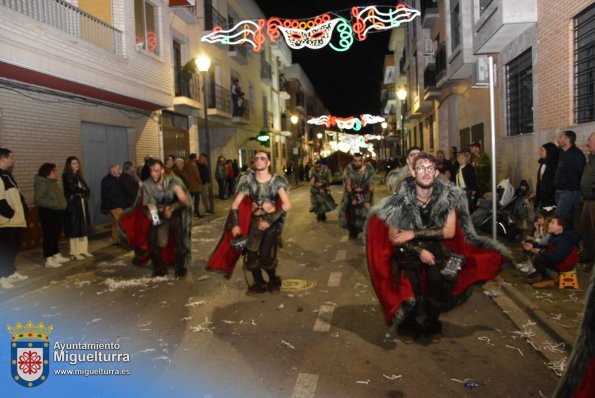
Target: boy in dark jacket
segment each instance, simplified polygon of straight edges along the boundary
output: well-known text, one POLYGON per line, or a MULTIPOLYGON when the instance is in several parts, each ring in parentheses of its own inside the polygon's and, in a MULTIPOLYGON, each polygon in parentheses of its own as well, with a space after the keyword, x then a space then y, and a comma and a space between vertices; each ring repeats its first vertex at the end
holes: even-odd
POLYGON ((568 223, 564 217, 560 216, 553 216, 548 225, 548 232, 551 236, 546 245, 528 242, 523 244, 523 248, 536 254, 532 261, 537 272, 530 275, 526 281, 536 288, 554 287, 555 282, 552 276, 554 272, 567 272, 574 268, 577 262, 578 256, 577 248, 580 238, 576 231, 568 229, 568 223))

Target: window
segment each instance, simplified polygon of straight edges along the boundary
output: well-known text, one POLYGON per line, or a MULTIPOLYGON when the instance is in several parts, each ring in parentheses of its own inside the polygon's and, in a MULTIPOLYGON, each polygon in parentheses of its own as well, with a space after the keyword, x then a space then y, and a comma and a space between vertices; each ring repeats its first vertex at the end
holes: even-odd
POLYGON ((144 0, 135 0, 135 36, 137 48, 140 48, 152 53, 158 54, 158 45, 159 47, 156 25, 156 17, 155 6, 144 0))
POLYGON ((434 149, 434 142, 433 123, 433 116, 429 116, 426 120, 428 128, 429 136, 429 149, 432 150, 434 149))
POLYGON ((507 94, 506 98, 507 114, 507 131, 509 136, 525 134, 533 132, 533 93, 532 70, 532 52, 530 48, 506 65, 506 80, 507 94))
POLYGON ((591 6, 574 18, 574 117, 575 123, 581 123, 590 122, 595 120, 595 4, 591 6))
POLYGON ((457 0, 452 8, 451 15, 450 23, 451 31, 451 47, 452 45, 451 52, 453 52, 457 48, 460 43, 460 6, 457 0))

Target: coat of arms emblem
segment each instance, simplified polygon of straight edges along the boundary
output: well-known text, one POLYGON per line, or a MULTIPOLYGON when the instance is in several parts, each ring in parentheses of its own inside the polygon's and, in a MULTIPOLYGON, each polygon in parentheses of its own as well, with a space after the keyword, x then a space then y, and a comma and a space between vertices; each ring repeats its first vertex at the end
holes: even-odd
POLYGON ((53 329, 53 325, 45 326, 42 322, 36 325, 30 321, 23 326, 19 321, 13 328, 10 324, 7 327, 12 336, 11 347, 11 372, 13 379, 19 384, 26 387, 35 387, 43 383, 47 378, 49 374, 49 362, 50 358, 49 351, 49 335, 53 329))

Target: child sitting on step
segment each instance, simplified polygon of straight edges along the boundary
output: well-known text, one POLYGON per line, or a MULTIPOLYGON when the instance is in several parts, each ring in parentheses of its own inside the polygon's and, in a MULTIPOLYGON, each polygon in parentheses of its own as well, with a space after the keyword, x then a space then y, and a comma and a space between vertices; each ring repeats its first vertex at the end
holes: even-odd
POLYGON ((552 287, 555 285, 554 272, 566 272, 572 270, 576 265, 578 258, 577 246, 580 239, 579 235, 576 231, 569 229, 568 224, 564 217, 558 216, 553 216, 548 223, 547 230, 551 236, 546 245, 542 245, 538 243, 524 243, 523 248, 534 253, 533 264, 536 271, 528 276, 527 282, 536 288, 541 288, 552 287))

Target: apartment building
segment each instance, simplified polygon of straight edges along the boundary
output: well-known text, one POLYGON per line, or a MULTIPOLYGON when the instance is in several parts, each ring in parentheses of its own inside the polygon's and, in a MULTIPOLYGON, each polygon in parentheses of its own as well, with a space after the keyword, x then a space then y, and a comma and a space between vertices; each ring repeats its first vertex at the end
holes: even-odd
POLYGON ((416 0, 413 5, 422 12, 421 17, 401 28, 406 40, 391 40, 391 47, 402 74, 406 76, 407 93, 406 122, 406 146, 418 145, 430 152, 440 149, 446 150, 453 146, 464 149, 473 141, 481 141, 487 152, 497 159, 497 180, 509 176, 516 185, 523 178, 534 184, 540 146, 547 142, 555 142, 558 132, 568 129, 577 132, 577 144, 583 151, 587 136, 595 129, 595 95, 593 67, 595 55, 592 50, 595 42, 595 6, 592 1, 512 0, 416 0), (495 92, 495 122, 496 154, 491 154, 488 55, 494 58, 495 92))
POLYGON ((242 20, 256 20, 265 17, 253 0, 223 1, 206 0, 197 2, 195 7, 171 8, 172 66, 175 94, 172 107, 163 112, 165 118, 171 118, 175 121, 164 127, 164 150, 166 154, 204 151, 207 127, 209 132, 212 167, 219 156, 239 160, 240 164, 249 164, 255 150, 264 149, 273 153, 273 169, 279 171, 286 162, 286 152, 275 150, 286 145, 287 135, 282 133, 281 116, 285 111, 285 102, 289 97, 283 86, 282 69, 291 64, 291 52, 282 40, 275 43, 266 40, 260 52, 255 52, 250 44, 225 45, 201 42, 201 38, 218 26, 229 29, 242 20), (194 69, 193 62, 200 55, 206 55, 212 60, 209 70, 204 77, 194 69), (261 132, 269 133, 270 139, 268 144, 264 146, 253 139, 261 132), (206 83, 207 119, 209 125, 205 125, 205 103, 202 88, 206 83))
MULTIPOLYGON (((94 223, 106 222, 107 218, 99 213, 100 179, 107 174, 109 164, 132 160, 140 162, 145 154, 160 155, 159 109, 170 107, 172 103, 172 81, 168 0, 112 0, 101 2, 85 0, 72 1, 56 0, 13 0, 0 3, 0 143, 14 151, 16 162, 14 174, 28 203, 33 203, 33 177, 42 163, 51 162, 62 168, 68 156, 75 155, 81 159, 86 178, 91 186, 91 218, 94 223)), ((25 240, 26 245, 35 240, 34 234, 25 240)))

